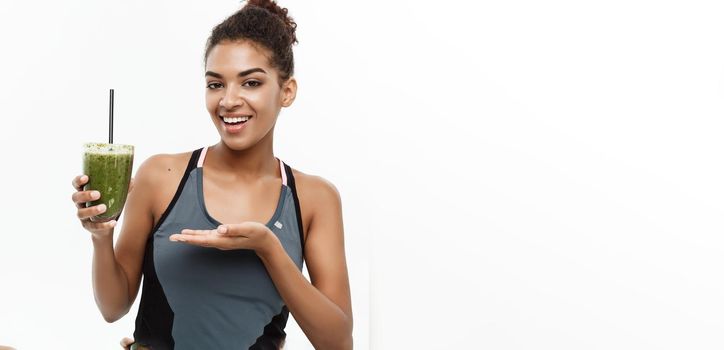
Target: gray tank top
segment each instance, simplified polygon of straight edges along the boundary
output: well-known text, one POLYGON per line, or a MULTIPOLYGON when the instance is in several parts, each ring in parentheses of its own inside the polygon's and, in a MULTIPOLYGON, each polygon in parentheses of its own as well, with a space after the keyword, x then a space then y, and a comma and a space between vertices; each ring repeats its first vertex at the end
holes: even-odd
MULTIPOLYGON (((186 228, 201 229, 215 229, 220 223, 207 212, 203 194, 203 165, 207 147, 194 151, 173 199, 153 230, 147 243, 143 267, 143 286, 134 335, 137 345, 157 349, 201 350, 216 349, 279 349, 285 338, 284 328, 288 317, 288 311, 264 265, 253 250, 246 249, 225 251, 169 241, 169 236, 186 228)), ((303 232, 298 198, 291 168, 280 160, 281 191, 275 212, 265 224, 279 239, 287 253, 301 271, 303 264, 303 232)))

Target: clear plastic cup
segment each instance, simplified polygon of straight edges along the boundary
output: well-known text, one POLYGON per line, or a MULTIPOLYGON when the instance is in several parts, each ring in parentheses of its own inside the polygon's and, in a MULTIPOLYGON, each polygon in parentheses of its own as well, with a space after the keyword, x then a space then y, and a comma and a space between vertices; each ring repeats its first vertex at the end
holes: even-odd
POLYGON ((107 208, 105 212, 90 218, 94 222, 103 222, 118 219, 125 204, 131 178, 133 163, 134 147, 130 145, 99 143, 85 143, 83 157, 83 173, 88 176, 89 181, 84 186, 83 191, 95 190, 101 193, 100 199, 86 203, 86 208, 104 203, 107 208))

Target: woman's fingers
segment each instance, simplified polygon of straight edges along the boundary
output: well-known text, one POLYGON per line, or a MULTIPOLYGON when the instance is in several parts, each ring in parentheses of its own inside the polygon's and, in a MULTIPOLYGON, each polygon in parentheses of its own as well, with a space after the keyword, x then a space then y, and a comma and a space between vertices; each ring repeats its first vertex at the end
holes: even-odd
POLYGON ((107 209, 105 204, 101 204, 99 205, 98 205, 86 208, 82 208, 78 209, 77 214, 77 215, 80 220, 84 220, 90 218, 90 217, 98 215, 105 212, 107 209))
POLYGON ((89 180, 88 175, 80 175, 73 179, 72 184, 75 190, 71 197, 77 208, 77 216, 84 228, 95 235, 112 233, 114 228, 117 224, 117 220, 112 220, 104 222, 92 222, 91 218, 107 211, 107 205, 101 204, 89 207, 86 207, 87 203, 100 199, 101 195, 100 191, 83 191, 83 187, 89 180))
POLYGON ((106 231, 111 229, 115 227, 117 223, 117 221, 116 220, 112 220, 105 222, 93 222, 89 220, 83 222, 83 227, 92 232, 106 231))
MULTIPOLYGON (((77 191, 72 194, 72 200, 75 204, 78 209, 82 209, 86 207, 86 203, 100 198, 100 193, 97 191, 82 191, 83 186, 88 182, 88 176, 84 175, 79 175, 74 178, 72 182, 73 187, 77 191)), ((80 219, 81 214, 79 210, 78 215, 80 219)))
POLYGON ((191 235, 200 236, 207 235, 215 234, 219 233, 215 230, 198 230, 188 229, 184 229, 180 232, 185 235, 191 235))
POLYGON ((88 177, 85 175, 79 175, 74 178, 72 182, 73 187, 78 191, 80 191, 81 190, 83 185, 85 185, 88 181, 88 177))
POLYGON ((124 337, 120 342, 121 346, 125 349, 130 349, 130 344, 131 346, 134 342, 134 340, 132 338, 124 337))
POLYGON ((72 200, 80 207, 86 203, 95 200, 99 199, 101 196, 100 192, 95 190, 91 191, 80 191, 72 193, 72 200))

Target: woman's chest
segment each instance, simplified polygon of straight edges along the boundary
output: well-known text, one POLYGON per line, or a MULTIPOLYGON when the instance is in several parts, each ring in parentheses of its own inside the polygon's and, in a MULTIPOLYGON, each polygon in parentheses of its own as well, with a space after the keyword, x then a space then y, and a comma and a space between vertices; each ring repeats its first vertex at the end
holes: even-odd
POLYGON ((206 209, 210 215, 218 221, 224 223, 239 223, 251 221, 267 224, 284 203, 282 198, 283 192, 282 186, 274 181, 268 181, 253 183, 237 183, 220 181, 204 177, 202 190, 206 209))
MULTIPOLYGON (((310 195, 308 180, 306 174, 293 171, 295 184, 288 183, 287 190, 292 198, 293 202, 284 202, 281 184, 273 179, 251 183, 234 183, 215 178, 211 175, 207 174, 201 178, 196 190, 201 193, 200 200, 209 214, 215 219, 223 223, 238 223, 246 221, 253 221, 267 224, 277 211, 283 209, 286 214, 289 210, 296 213, 297 206, 301 217, 304 240, 306 240, 315 209, 314 196, 310 195), (289 208, 279 208, 286 203, 289 208)), ((175 174, 167 181, 163 182, 167 185, 156 188, 157 193, 152 208, 152 214, 155 219, 154 226, 172 201, 182 174, 175 174)))

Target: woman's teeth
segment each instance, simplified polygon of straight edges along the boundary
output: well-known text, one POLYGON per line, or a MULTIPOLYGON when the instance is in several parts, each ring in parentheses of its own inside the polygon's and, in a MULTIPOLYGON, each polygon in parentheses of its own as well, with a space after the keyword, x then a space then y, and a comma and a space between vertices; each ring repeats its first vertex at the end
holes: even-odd
POLYGON ((238 117, 234 118, 226 117, 222 117, 224 122, 234 124, 232 123, 246 122, 251 117, 245 116, 243 117, 238 117))

